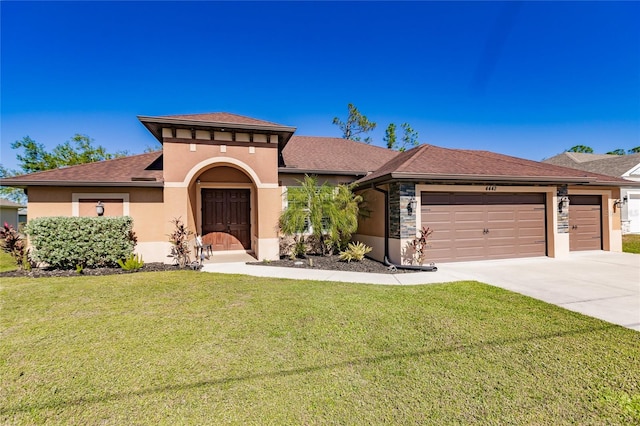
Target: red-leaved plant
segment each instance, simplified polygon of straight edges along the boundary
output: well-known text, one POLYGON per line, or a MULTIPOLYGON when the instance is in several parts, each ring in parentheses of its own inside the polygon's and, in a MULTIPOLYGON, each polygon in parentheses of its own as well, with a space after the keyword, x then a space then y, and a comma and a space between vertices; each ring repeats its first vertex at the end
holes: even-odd
POLYGON ((413 261, 419 265, 423 265, 426 260, 427 256, 427 249, 431 246, 427 239, 433 234, 433 230, 428 227, 423 226, 421 229, 419 234, 411 241, 410 245, 413 251, 413 261))
POLYGON ((29 268, 30 264, 27 258, 27 251, 24 239, 14 227, 5 222, 2 228, 0 228, 0 244, 3 251, 11 255, 19 269, 23 269, 26 265, 29 268))

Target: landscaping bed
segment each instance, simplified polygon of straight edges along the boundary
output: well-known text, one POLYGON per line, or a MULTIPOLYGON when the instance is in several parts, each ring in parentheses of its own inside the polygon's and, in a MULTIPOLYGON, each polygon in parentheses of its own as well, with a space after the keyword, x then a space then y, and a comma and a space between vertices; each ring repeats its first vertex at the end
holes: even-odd
POLYGON ((248 262, 251 265, 256 265, 297 268, 304 269, 334 270, 369 273, 402 273, 421 272, 416 270, 404 270, 402 269, 392 270, 380 262, 367 258, 360 261, 345 262, 340 260, 338 255, 330 255, 326 256, 320 255, 308 255, 304 258, 298 258, 294 260, 287 257, 276 261, 248 262))
POLYGON ((162 263, 148 263, 138 270, 126 271, 119 267, 87 268, 83 269, 81 274, 74 269, 68 270, 41 268, 33 268, 30 270, 16 270, 0 272, 0 277, 30 277, 34 278, 45 277, 52 277, 89 276, 99 276, 119 274, 128 274, 136 272, 176 271, 182 269, 175 265, 170 265, 162 263))

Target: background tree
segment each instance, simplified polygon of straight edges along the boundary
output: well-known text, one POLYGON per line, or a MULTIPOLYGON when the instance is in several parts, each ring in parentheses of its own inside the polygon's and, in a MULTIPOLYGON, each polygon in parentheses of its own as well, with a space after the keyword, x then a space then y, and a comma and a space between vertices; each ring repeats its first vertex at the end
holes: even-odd
POLYGON ((35 141, 26 135, 22 140, 14 141, 11 146, 14 149, 22 149, 24 154, 17 154, 16 157, 19 163, 22 173, 30 173, 59 168, 65 166, 71 166, 99 161, 126 156, 127 151, 121 151, 114 153, 108 153, 105 147, 98 145, 94 146, 94 140, 85 135, 76 134, 68 141, 62 144, 55 146, 51 152, 47 151, 44 145, 35 141))
MULTIPOLYGON (((119 151, 115 153, 108 153, 105 147, 98 145, 94 146, 94 140, 85 135, 75 134, 69 141, 58 145, 50 152, 41 144, 27 136, 11 144, 12 149, 23 150, 16 155, 21 171, 9 170, 0 165, 0 178, 6 178, 22 174, 33 173, 62 167, 88 163, 126 156, 127 151, 119 151)), ((22 189, 9 187, 0 187, 0 197, 23 204, 27 203, 27 198, 22 189)))
POLYGON ((592 153, 594 152, 592 148, 584 145, 576 145, 567 150, 568 152, 585 153, 592 153))
POLYGON ((635 147, 628 150, 628 153, 631 154, 636 153, 640 153, 640 146, 636 147, 635 147))
POLYGON ((626 153, 624 149, 616 149, 611 151, 610 151, 605 154, 609 155, 625 155, 626 153))
MULTIPOLYGON (((356 141, 361 141, 361 135, 365 134, 375 129, 376 123, 368 120, 366 116, 362 115, 353 104, 349 103, 348 106, 348 115, 345 122, 341 121, 337 116, 333 120, 333 124, 337 125, 343 133, 343 138, 356 141)), ((371 143, 371 137, 366 137, 363 141, 367 143, 371 143)))
MULTIPOLYGON (((22 189, 18 188, 8 187, 4 187, 0 186, 0 198, 8 199, 14 202, 22 204, 26 204, 27 200, 26 195, 22 189)), ((14 176, 17 174, 15 170, 9 170, 5 168, 1 163, 0 166, 0 178, 6 178, 14 176)))
POLYGON ((388 149, 396 149, 397 145, 396 125, 394 123, 390 123, 385 131, 385 136, 383 139, 384 143, 385 142, 388 149))
POLYGON ((401 127, 403 131, 403 135, 401 139, 401 144, 397 143, 396 126, 394 123, 390 123, 385 132, 385 138, 383 139, 389 149, 396 150, 402 152, 413 147, 418 146, 418 132, 412 129, 408 123, 402 123, 401 127))

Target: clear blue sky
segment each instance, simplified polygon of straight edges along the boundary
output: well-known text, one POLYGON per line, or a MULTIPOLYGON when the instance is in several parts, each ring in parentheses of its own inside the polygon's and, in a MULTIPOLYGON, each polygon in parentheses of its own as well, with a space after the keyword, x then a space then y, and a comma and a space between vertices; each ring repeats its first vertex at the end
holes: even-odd
POLYGON ((138 121, 136 115, 161 115, 226 111, 297 127, 297 135, 340 136, 339 129, 330 123, 335 115, 344 118, 350 101, 379 126, 372 136, 381 145, 387 124, 409 122, 419 133, 420 142, 455 148, 484 149, 536 160, 551 156, 577 144, 589 145, 597 152, 640 146, 640 3, 636 2, 490 2, 357 2, 353 3, 311 2, 23 2, 1 1, 1 161, 6 167, 16 168, 15 152, 9 144, 27 135, 50 148, 81 132, 112 151, 125 149, 136 154, 157 143, 138 121))

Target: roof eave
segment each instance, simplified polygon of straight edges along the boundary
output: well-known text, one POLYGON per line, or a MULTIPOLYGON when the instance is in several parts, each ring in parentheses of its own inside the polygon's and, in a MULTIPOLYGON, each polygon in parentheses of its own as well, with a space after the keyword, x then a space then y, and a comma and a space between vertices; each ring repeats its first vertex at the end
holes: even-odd
POLYGON ((79 187, 77 186, 86 187, 158 187, 162 188, 164 185, 164 181, 129 181, 107 182, 102 181, 98 182, 88 181, 36 181, 14 180, 1 180, 0 185, 5 186, 23 188, 27 187, 40 186, 79 187))
POLYGON ((278 170, 279 173, 290 174, 302 174, 325 175, 337 175, 360 176, 364 176, 368 174, 368 171, 337 170, 317 169, 303 169, 288 167, 279 167, 278 170))
POLYGON ((393 172, 370 179, 362 182, 368 184, 381 183, 396 180, 403 180, 422 181, 426 180, 435 181, 449 181, 486 182, 522 183, 539 184, 580 184, 625 185, 621 182, 596 182, 594 177, 565 177, 541 176, 537 177, 527 176, 511 176, 489 175, 471 175, 449 174, 429 174, 413 173, 393 172))
POLYGON ((159 125, 166 125, 198 127, 209 128, 230 128, 242 130, 254 130, 281 134, 285 137, 283 141, 283 146, 285 145, 296 130, 296 127, 289 126, 248 124, 214 121, 205 121, 173 118, 145 116, 136 116, 157 139, 161 144, 163 140, 159 125))

